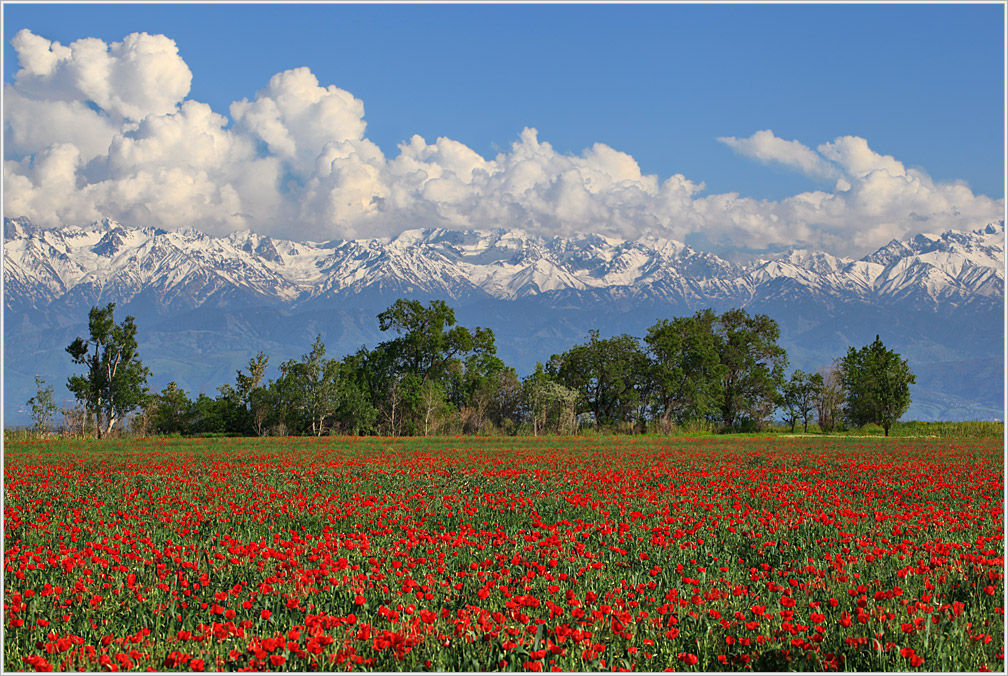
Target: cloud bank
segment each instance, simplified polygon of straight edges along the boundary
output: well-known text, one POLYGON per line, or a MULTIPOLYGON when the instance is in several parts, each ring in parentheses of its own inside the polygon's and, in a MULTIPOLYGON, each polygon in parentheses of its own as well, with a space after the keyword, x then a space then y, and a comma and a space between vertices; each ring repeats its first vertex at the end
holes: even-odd
POLYGON ((417 135, 399 144, 397 156, 388 158, 367 136, 363 102, 335 85, 322 86, 307 67, 277 73, 254 97, 232 103, 227 117, 188 97, 192 75, 172 39, 138 32, 110 44, 88 37, 64 46, 22 29, 12 40, 20 67, 11 83, 4 83, 4 216, 25 216, 43 226, 88 223, 107 216, 128 224, 176 228, 190 225, 217 235, 240 229, 290 238, 318 240, 392 235, 414 227, 519 228, 547 236, 591 232, 632 239, 647 234, 681 240, 696 234, 717 245, 755 249, 792 244, 857 256, 894 238, 925 231, 976 227, 1004 214, 1004 201, 975 194, 964 184, 934 182, 927 174, 872 151, 863 137, 843 136, 813 148, 762 129, 747 138, 725 137, 717 139, 741 155, 768 163, 780 163, 816 179, 836 182, 832 190, 800 193, 778 201, 752 199, 733 193, 704 195, 703 184, 677 174, 664 180, 642 173, 634 158, 599 142, 577 155, 559 154, 531 128, 523 129, 510 148, 490 160, 448 137, 429 142, 417 135))

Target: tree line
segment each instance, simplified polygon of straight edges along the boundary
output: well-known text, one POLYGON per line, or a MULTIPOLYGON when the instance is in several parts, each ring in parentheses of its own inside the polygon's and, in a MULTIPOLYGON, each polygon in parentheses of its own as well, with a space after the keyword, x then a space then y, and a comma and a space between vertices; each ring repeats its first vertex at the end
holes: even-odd
MULTIPOLYGON (((797 370, 787 375, 788 357, 779 343, 779 325, 768 316, 734 309, 718 314, 708 308, 689 316, 657 321, 642 339, 625 334, 604 339, 593 329, 585 341, 540 363, 523 379, 497 356, 493 330, 459 326, 453 309, 444 302, 399 299, 377 317, 379 329, 392 336, 371 349, 364 347, 341 358, 329 358, 321 334, 302 358, 281 362, 276 378, 266 379, 269 357, 260 352, 212 397, 202 392, 194 398, 172 382, 158 393, 147 390, 148 371, 138 356, 134 317, 114 323, 114 304, 90 309, 88 338, 78 337, 66 350, 73 362, 86 370, 66 382, 79 405, 64 415, 68 424, 103 438, 126 422, 139 434, 317 435, 546 434, 572 434, 588 428, 620 432, 671 432, 684 429, 743 431, 762 429, 779 410, 792 431, 813 421, 824 431, 870 423, 881 425, 887 436, 893 423, 908 409, 913 375, 905 362, 878 339, 812 374, 797 370)), ((28 403, 38 428, 47 427, 55 409, 51 388, 37 377, 38 393, 28 403)))

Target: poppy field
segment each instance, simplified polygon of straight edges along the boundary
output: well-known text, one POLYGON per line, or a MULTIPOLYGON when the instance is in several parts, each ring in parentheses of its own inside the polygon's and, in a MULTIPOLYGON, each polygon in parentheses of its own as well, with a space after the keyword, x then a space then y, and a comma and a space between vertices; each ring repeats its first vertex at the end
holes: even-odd
POLYGON ((10 442, 4 448, 4 670, 169 671, 556 671, 779 671, 1004 671, 1004 481, 1002 440, 756 437, 462 438, 123 439, 98 442, 10 442))

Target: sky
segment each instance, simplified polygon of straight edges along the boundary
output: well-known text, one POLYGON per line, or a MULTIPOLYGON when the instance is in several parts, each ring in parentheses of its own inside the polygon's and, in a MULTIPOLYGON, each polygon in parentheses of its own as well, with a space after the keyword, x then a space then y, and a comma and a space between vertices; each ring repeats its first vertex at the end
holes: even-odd
POLYGON ((1005 145, 1004 5, 291 5, 3 4, 4 56, 4 216, 26 216, 40 225, 85 224, 107 216, 132 226, 195 227, 215 235, 241 229, 294 239, 390 236, 412 227, 519 228, 547 236, 591 232, 624 238, 663 236, 714 251, 756 251, 794 245, 860 256, 896 237, 981 226, 1004 215, 1005 145))

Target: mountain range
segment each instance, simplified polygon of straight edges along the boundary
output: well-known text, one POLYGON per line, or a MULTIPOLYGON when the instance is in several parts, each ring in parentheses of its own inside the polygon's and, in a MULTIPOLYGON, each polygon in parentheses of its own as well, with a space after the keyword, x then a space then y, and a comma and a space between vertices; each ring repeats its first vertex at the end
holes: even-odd
POLYGON ((917 378, 908 419, 1004 419, 1004 220, 966 232, 952 231, 895 241, 860 259, 839 258, 824 252, 795 249, 738 264, 670 239, 650 237, 627 241, 592 234, 548 238, 514 230, 412 229, 390 238, 304 242, 277 239, 245 231, 217 238, 192 228, 173 230, 127 227, 107 219, 85 226, 39 229, 24 218, 4 220, 4 415, 9 425, 27 422, 24 403, 33 393, 36 373, 55 386, 58 401, 70 398, 63 384, 73 370, 64 348, 76 335, 85 335, 89 307, 115 301, 117 319, 130 313, 137 318, 141 358, 153 371, 152 385, 158 390, 172 379, 189 392, 212 394, 260 349, 270 356, 272 366, 306 352, 319 332, 333 357, 388 338, 379 332, 375 315, 400 297, 446 300, 462 325, 491 327, 497 336, 498 354, 521 374, 585 338, 592 327, 607 335, 627 333, 641 337, 657 319, 689 314, 707 306, 719 311, 735 306, 770 315, 778 322, 792 367, 814 370, 879 336, 907 359, 917 378))

